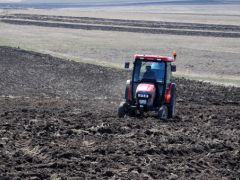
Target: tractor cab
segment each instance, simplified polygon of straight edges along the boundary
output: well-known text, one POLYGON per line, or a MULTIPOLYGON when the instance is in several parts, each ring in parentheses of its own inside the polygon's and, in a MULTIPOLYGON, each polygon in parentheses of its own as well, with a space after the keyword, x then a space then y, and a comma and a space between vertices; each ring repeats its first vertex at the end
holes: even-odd
MULTIPOLYGON (((139 113, 142 114, 149 111, 156 111, 161 119, 165 119, 173 117, 175 113, 176 91, 176 85, 171 82, 172 72, 176 72, 176 67, 173 63, 176 58, 176 53, 174 53, 174 57, 159 56, 149 55, 135 55, 133 71, 131 80, 128 80, 127 82, 125 94, 125 99, 120 105, 118 111, 118 116, 123 117, 126 115, 131 115, 139 113)), ((126 63, 124 67, 129 68, 129 63, 126 63)))

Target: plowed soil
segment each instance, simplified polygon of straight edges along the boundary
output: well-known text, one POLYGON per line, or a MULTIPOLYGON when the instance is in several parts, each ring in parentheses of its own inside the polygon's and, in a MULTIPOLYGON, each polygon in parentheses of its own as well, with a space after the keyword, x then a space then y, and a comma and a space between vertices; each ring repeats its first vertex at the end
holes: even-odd
POLYGON ((177 117, 166 122, 161 121, 151 116, 147 116, 140 118, 129 118, 119 119, 116 115, 116 109, 122 99, 124 86, 129 73, 125 71, 68 61, 41 54, 5 47, 0 47, 0 91, 1 95, 0 102, 0 179, 101 179, 119 178, 124 179, 185 179, 192 178, 203 179, 240 178, 240 88, 216 86, 210 84, 182 79, 174 79, 178 86, 177 109, 177 117))
POLYGON ((169 22, 159 21, 147 21, 133 20, 111 19, 100 18, 82 17, 74 17, 58 16, 42 15, 38 15, 30 14, 32 15, 20 14, 14 14, 12 15, 0 16, 0 21, 6 23, 14 24, 19 25, 31 25, 49 27, 68 28, 73 29, 96 30, 107 31, 130 32, 138 33, 159 34, 171 34, 175 35, 196 36, 218 37, 235 38, 240 38, 240 26, 236 25, 218 25, 210 24, 188 23, 169 22))

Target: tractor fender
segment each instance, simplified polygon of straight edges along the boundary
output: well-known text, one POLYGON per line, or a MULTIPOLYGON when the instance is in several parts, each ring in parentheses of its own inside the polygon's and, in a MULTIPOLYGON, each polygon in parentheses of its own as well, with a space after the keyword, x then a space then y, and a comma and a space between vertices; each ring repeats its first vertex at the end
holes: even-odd
POLYGON ((132 101, 132 88, 131 84, 132 86, 131 80, 127 80, 126 82, 125 95, 126 102, 132 101))
POLYGON ((165 94, 165 100, 166 104, 170 104, 171 102, 172 96, 173 94, 172 93, 173 89, 175 94, 176 88, 176 84, 174 83, 170 83, 167 90, 165 94))
POLYGON ((176 84, 172 84, 171 89, 171 96, 170 101, 168 105, 168 118, 173 118, 175 115, 176 114, 175 110, 176 102, 176 84))

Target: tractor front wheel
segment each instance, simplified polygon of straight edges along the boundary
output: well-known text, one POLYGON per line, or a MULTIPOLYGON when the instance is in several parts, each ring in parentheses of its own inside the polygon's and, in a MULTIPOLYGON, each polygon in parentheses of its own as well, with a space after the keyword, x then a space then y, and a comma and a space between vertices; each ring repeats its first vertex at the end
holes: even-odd
POLYGON ((168 118, 168 110, 167 106, 164 105, 159 109, 158 114, 159 119, 163 120, 167 120, 168 118))
POLYGON ((118 116, 119 118, 123 118, 128 112, 128 106, 126 102, 122 102, 119 106, 118 111, 118 116))

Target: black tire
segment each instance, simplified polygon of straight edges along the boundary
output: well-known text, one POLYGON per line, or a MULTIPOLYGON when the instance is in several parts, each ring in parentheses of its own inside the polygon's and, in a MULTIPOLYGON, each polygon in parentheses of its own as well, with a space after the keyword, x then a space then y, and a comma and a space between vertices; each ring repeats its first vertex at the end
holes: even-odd
POLYGON ((135 110, 130 110, 130 108, 127 112, 127 115, 131 117, 136 117, 136 113, 137 114, 135 110))
POLYGON ((119 106, 118 111, 118 116, 119 118, 123 118, 127 113, 128 112, 127 107, 127 103, 126 102, 122 102, 119 106))
POLYGON ((167 106, 164 105, 159 109, 158 114, 159 119, 163 120, 167 120, 168 118, 168 110, 167 106))
POLYGON ((170 103, 168 107, 168 118, 173 118, 175 116, 176 112, 175 108, 176 104, 176 86, 174 83, 172 86, 171 94, 171 98, 170 103))

